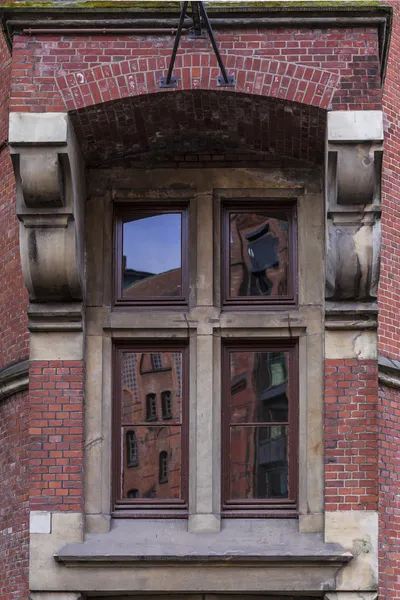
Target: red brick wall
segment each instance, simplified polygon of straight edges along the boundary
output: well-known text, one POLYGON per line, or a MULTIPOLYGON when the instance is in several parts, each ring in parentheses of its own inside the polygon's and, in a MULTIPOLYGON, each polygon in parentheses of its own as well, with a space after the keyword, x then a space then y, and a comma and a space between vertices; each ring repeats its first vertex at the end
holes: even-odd
POLYGON ((399 72, 400 50, 400 6, 399 2, 393 2, 394 19, 389 60, 384 90, 383 101, 385 137, 385 147, 383 163, 382 194, 383 211, 382 222, 381 271, 379 293, 379 347, 382 354, 396 358, 400 355, 399 315, 400 311, 400 178, 400 83, 399 72))
MULTIPOLYGON (((385 148, 383 165, 382 200, 383 205, 382 222, 382 239, 381 272, 379 294, 379 350, 382 355, 400 359, 400 333, 399 329, 400 305, 400 121, 400 84, 399 73, 400 51, 400 4, 395 0, 389 2, 393 7, 393 26, 388 66, 383 98, 385 137, 385 148)), ((400 564, 399 551, 400 527, 400 392, 383 386, 379 390, 379 550, 379 596, 380 600, 392 600, 400 597, 400 564)))
POLYGON ((378 510, 378 476, 377 459, 378 455, 377 438, 377 364, 375 360, 338 359, 325 361, 325 469, 326 476, 325 509, 329 511, 338 510, 378 510))
POLYGON ((379 422, 379 559, 380 600, 392 600, 400 597, 400 557, 399 550, 400 528, 400 489, 399 485, 400 475, 400 406, 398 390, 391 390, 381 386, 379 396, 380 415, 379 422))
MULTIPOLYGON (((31 504, 32 509, 81 510, 83 503, 83 363, 51 361, 32 363, 30 392, 31 504)), ((327 509, 368 509, 377 507, 376 473, 376 365, 368 361, 343 361, 326 361, 326 439, 327 509)), ((307 65, 341 75, 340 85, 332 100, 334 109, 380 109, 377 31, 372 28, 341 28, 335 29, 246 30, 246 34, 224 30, 216 33, 222 52, 257 59, 270 59, 307 65)), ((170 57, 173 39, 165 35, 157 40, 130 36, 66 37, 41 37, 17 36, 14 41, 13 78, 11 108, 16 111, 65 111, 65 102, 54 77, 94 68, 100 64, 118 63, 133 58, 150 59, 170 57)), ((395 356, 399 355, 400 339, 397 329, 399 303, 399 199, 400 189, 397 179, 399 168, 399 88, 398 65, 400 61, 399 18, 400 8, 394 0, 397 29, 394 33, 384 101, 386 117, 386 151, 384 164, 382 273, 380 293, 381 322, 379 331, 381 352, 395 356)), ((23 286, 18 253, 18 227, 14 205, 14 180, 7 148, 0 151, 1 186, 0 191, 0 368, 27 356, 26 310, 28 300, 23 286)), ((400 583, 395 570, 398 566, 393 550, 399 513, 389 488, 398 478, 398 451, 395 440, 398 435, 393 417, 395 396, 382 390, 382 409, 380 414, 381 526, 381 595, 384 600, 400 595, 400 583)), ((27 411, 20 396, 0 405, 0 422, 9 449, 9 435, 13 435, 15 452, 25 447, 20 424, 17 434, 13 433, 16 414, 27 419, 27 411)), ((7 135, 8 55, 4 42, 0 41, 0 144, 7 135)), ((209 40, 183 41, 176 63, 178 69, 183 64, 181 53, 194 52, 210 53, 209 40)), ((23 582, 7 575, 7 590, 0 589, 0 598, 23 599, 23 582)), ((2 468, 2 483, 8 486, 13 455, 7 450, 2 468)), ((14 489, 23 507, 25 479, 16 477, 8 487, 14 489)), ((12 561, 17 573, 22 573, 25 556, 12 561)), ((26 543, 24 520, 20 522, 21 553, 26 543)), ((0 515, 6 514, 5 531, 10 518, 7 502, 0 515)), ((8 537, 10 548, 19 546, 18 538, 8 537)), ((12 568, 6 561, 10 573, 12 568)))
POLYGON ((83 504, 83 361, 32 361, 30 371, 30 420, 29 424, 30 444, 30 471, 31 475, 30 494, 30 510, 81 511, 83 504))
POLYGON ((28 425, 28 394, 19 393, 7 399, 0 403, 0 476, 1 492, 0 515, 0 596, 1 600, 28 600, 28 555, 29 533, 29 506, 28 437, 27 433, 28 425))
MULTIPOLYGON (((28 596, 28 554, 29 532, 28 497, 29 485, 27 436, 28 402, 26 394, 17 394, 4 400, 0 400, 0 587, 0 599, 5 600, 26 600, 28 596)), ((6 141, 8 136, 8 107, 11 58, 4 40, 0 34, 0 370, 27 357, 28 351, 28 334, 26 323, 27 295, 23 285, 19 256, 18 221, 15 214, 15 194, 13 170, 6 141)))
MULTIPOLYGON (((333 102, 335 109, 379 109, 381 100, 378 57, 378 40, 376 28, 351 27, 335 29, 258 29, 242 31, 216 31, 216 37, 223 55, 229 54, 228 67, 233 66, 229 63, 235 56, 298 63, 340 75, 341 81, 333 102)), ((113 68, 118 62, 139 58, 138 71, 157 71, 160 67, 159 60, 165 69, 165 59, 171 55, 173 36, 144 36, 138 37, 117 35, 84 37, 80 36, 27 36, 19 35, 14 37, 12 111, 65 111, 65 105, 54 77, 85 71, 100 65, 113 64, 113 68)), ((213 55, 209 39, 201 40, 182 40, 176 62, 177 70, 186 64, 183 54, 195 52, 199 64, 191 64, 200 71, 200 55, 213 55)), ((134 83, 147 89, 149 81, 143 77, 143 81, 134 83)), ((97 102, 108 99, 99 93, 97 102)), ((108 100, 114 98, 110 88, 108 100)), ((245 67, 243 71, 251 71, 253 67, 245 67)), ((200 87, 204 87, 202 80, 200 87)))
POLYGON ((20 360, 27 358, 28 351, 27 310, 27 294, 24 287, 20 263, 19 246, 19 229, 18 220, 15 213, 15 182, 8 146, 1 146, 8 139, 8 102, 10 91, 10 73, 11 59, 5 41, 0 35, 0 308, 0 370, 20 360))

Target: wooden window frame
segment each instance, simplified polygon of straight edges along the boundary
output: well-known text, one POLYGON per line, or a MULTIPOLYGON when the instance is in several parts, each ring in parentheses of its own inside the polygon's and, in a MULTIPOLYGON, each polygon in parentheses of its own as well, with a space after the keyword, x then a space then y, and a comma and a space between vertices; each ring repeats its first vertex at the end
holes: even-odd
POLYGON ((298 299, 298 259, 297 236, 297 198, 274 198, 266 197, 262 198, 242 197, 234 198, 222 198, 221 203, 221 295, 223 308, 233 310, 264 310, 268 308, 279 308, 284 309, 288 307, 297 305, 298 299), (289 242, 288 285, 288 293, 284 296, 270 296, 266 297, 250 296, 235 297, 230 295, 230 266, 229 262, 230 252, 230 224, 229 215, 235 212, 266 212, 287 213, 289 230, 288 238, 289 242))
MULTIPOLYGON (((189 348, 188 341, 184 339, 163 341, 134 340, 116 342, 113 347, 113 412, 112 435, 112 516, 118 518, 188 518, 189 438, 189 348), (182 369, 181 440, 181 499, 158 499, 148 498, 128 499, 120 497, 121 481, 121 458, 123 454, 123 427, 121 423, 121 408, 122 388, 121 384, 122 358, 124 352, 149 353, 156 351, 161 352, 182 352, 182 369)), ((140 425, 147 426, 153 426, 144 420, 140 425)), ((170 424, 159 425, 167 428, 170 424)), ((159 469, 159 463, 155 468, 159 469)))
POLYGON ((222 499, 221 516, 242 518, 255 517, 298 517, 298 473, 299 441, 298 437, 299 421, 299 399, 298 344, 297 339, 284 340, 278 339, 250 339, 224 339, 222 346, 222 401, 221 422, 222 426, 221 445, 222 471, 222 499), (230 353, 239 351, 264 352, 289 352, 288 377, 289 409, 288 441, 289 449, 289 492, 290 496, 286 499, 266 500, 262 499, 246 500, 233 500, 229 499, 230 478, 230 353))
POLYGON ((113 287, 113 306, 130 307, 145 307, 153 309, 167 307, 177 307, 188 306, 189 298, 189 200, 157 200, 144 198, 131 200, 130 202, 117 202, 114 207, 114 230, 113 287), (181 214, 181 297, 167 297, 157 296, 138 299, 123 297, 123 223, 131 218, 159 215, 168 213, 181 214))

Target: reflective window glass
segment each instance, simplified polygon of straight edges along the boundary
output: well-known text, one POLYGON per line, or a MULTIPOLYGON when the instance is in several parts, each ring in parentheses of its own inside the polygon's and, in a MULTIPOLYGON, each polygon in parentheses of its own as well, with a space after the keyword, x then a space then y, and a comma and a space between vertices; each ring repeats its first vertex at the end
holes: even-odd
POLYGON ((223 401, 223 510, 226 515, 244 511, 265 511, 286 509, 293 510, 296 500, 297 413, 297 381, 295 369, 297 353, 295 344, 289 341, 266 344, 260 341, 235 343, 227 339, 224 345, 222 378, 224 394, 223 401))
POLYGON ((257 352, 239 351, 230 353, 230 418, 232 423, 284 423, 288 422, 289 416, 288 393, 287 389, 288 379, 288 352, 257 352))
POLYGON ((184 460, 182 436, 183 414, 183 352, 177 348, 169 351, 137 351, 123 350, 120 355, 120 400, 119 417, 122 445, 120 456, 121 471, 120 499, 134 500, 138 503, 164 501, 182 501, 183 495, 182 481, 184 460))
POLYGON ((122 293, 124 298, 137 300, 163 297, 168 298, 182 297, 182 213, 151 214, 141 215, 123 221, 122 276, 122 293))
POLYGON ((237 425, 230 427, 230 496, 231 500, 288 498, 288 453, 287 449, 288 437, 288 429, 285 425, 262 426, 250 426, 237 425))
POLYGON ((234 297, 279 297, 288 295, 289 259, 289 227, 288 214, 272 212, 230 212, 229 217, 229 296, 234 297))

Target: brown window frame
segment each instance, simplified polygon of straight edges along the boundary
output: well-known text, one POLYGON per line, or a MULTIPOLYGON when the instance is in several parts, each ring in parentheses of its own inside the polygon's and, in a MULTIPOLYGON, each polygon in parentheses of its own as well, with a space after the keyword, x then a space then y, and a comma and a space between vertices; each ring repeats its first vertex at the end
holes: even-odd
POLYGON ((298 517, 298 462, 299 450, 298 446, 299 410, 298 339, 283 340, 277 339, 246 339, 229 339, 223 340, 222 349, 222 410, 221 415, 222 433, 221 437, 222 481, 222 497, 221 516, 242 518, 255 517, 298 517), (229 497, 230 481, 230 376, 230 353, 239 351, 262 352, 289 352, 289 360, 288 376, 289 410, 288 440, 289 450, 289 492, 290 496, 286 499, 267 500, 261 499, 232 501, 229 497))
POLYGON ((297 198, 274 198, 266 197, 262 198, 242 197, 234 198, 222 198, 221 203, 221 294, 223 308, 233 310, 259 310, 269 308, 285 308, 296 305, 298 301, 298 260, 297 237, 297 198), (229 262, 230 252, 230 222, 229 215, 236 212, 266 212, 287 213, 289 230, 288 240, 290 245, 289 250, 288 277, 288 293, 284 296, 270 296, 266 297, 256 296, 230 296, 230 266, 229 262))
MULTIPOLYGON (((188 518, 189 436, 189 347, 188 340, 152 340, 118 341, 113 345, 113 412, 112 435, 112 516, 118 518, 188 518), (121 480, 121 459, 123 455, 123 446, 122 442, 124 434, 121 422, 121 407, 122 389, 121 384, 122 362, 121 358, 124 352, 150 353, 155 352, 182 352, 182 393, 181 440, 181 498, 176 500, 146 498, 130 499, 120 498, 121 480)), ((151 422, 144 421, 135 425, 151 426, 151 422)), ((156 464, 157 470, 160 464, 156 464)))
POLYGON ((114 207, 114 245, 113 276, 114 280, 113 289, 113 304, 118 307, 149 307, 153 309, 167 307, 177 307, 188 306, 189 296, 189 200, 175 200, 166 199, 162 201, 144 198, 140 200, 136 199, 126 202, 117 202, 114 207), (178 297, 165 297, 157 296, 138 299, 123 297, 123 226, 125 221, 138 216, 149 216, 153 214, 165 214, 170 213, 181 214, 181 269, 182 295, 178 297))

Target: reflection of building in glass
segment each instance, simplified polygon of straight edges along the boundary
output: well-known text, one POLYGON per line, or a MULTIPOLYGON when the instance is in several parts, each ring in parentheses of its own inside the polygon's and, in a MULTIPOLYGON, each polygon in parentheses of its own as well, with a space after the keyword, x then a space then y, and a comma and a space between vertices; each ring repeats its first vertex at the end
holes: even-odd
MULTIPOLYGON (((181 295, 181 268, 177 268, 160 274, 156 274, 128 269, 123 269, 123 297, 145 298, 150 297, 172 297, 181 295)), ((126 257, 123 258, 125 263, 126 257)))
POLYGON ((280 214, 273 218, 264 213, 243 213, 230 214, 230 293, 231 297, 244 296, 280 296, 288 294, 288 233, 289 229, 287 215, 280 214))
POLYGON ((141 299, 163 297, 180 297, 182 292, 181 269, 181 239, 182 231, 181 214, 152 212, 123 223, 122 291, 125 298, 141 299))
POLYGON ((181 412, 182 398, 181 365, 182 355, 178 352, 141 353, 127 352, 123 356, 122 381, 121 424, 127 430, 124 438, 125 450, 122 454, 123 488, 123 497, 134 498, 164 498, 176 499, 181 497, 181 412), (136 443, 133 451, 133 439, 136 443))
POLYGON ((230 495, 231 499, 283 498, 288 496, 287 429, 288 418, 287 375, 287 352, 259 352, 239 351, 231 353, 231 398, 230 403, 231 481, 230 495))

